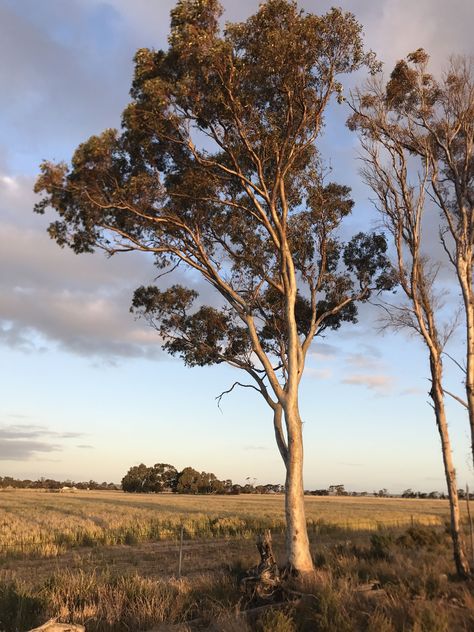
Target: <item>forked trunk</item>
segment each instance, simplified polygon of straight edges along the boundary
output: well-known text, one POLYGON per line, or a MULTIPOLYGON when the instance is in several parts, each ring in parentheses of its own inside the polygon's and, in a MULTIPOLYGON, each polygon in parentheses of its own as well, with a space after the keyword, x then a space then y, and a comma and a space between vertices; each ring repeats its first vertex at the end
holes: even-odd
POLYGON ((303 454, 302 425, 296 401, 285 407, 285 417, 288 439, 288 451, 286 463, 285 505, 286 521, 286 546, 289 569, 300 575, 310 574, 314 571, 313 561, 311 555, 307 530, 304 501, 303 471, 303 454))
POLYGON ((442 386, 441 385, 441 368, 440 363, 431 358, 432 389, 431 394, 433 402, 437 424, 441 440, 443 460, 449 500, 450 512, 450 529, 452 541, 454 559, 457 573, 461 578, 468 579, 471 575, 469 564, 465 553, 465 549, 460 521, 460 512, 455 468, 452 459, 452 452, 445 411, 442 386))

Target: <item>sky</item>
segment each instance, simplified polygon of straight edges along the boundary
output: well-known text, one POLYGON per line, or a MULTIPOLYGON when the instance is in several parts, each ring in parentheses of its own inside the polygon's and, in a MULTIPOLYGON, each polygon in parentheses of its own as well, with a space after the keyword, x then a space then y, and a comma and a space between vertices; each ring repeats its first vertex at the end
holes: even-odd
MULTIPOLYGON (((252 390, 234 391, 217 406, 216 397, 239 377, 235 371, 224 366, 189 369, 162 352, 156 333, 128 312, 134 288, 152 283, 157 273, 148 257, 130 253, 108 259, 99 254, 78 256, 55 245, 45 232, 51 216, 41 217, 32 212, 36 197, 32 190, 41 160, 68 161, 77 145, 92 135, 120 124, 120 114, 127 103, 135 50, 144 47, 165 48, 173 0, 0 0, 0 317, 0 475, 34 479, 41 476, 74 480, 119 481, 132 464, 168 462, 180 469, 189 465, 244 484, 247 478, 258 484, 284 482, 284 468, 274 441, 270 411, 252 390)), ((445 489, 439 440, 428 399, 427 360, 420 342, 402 333, 379 332, 375 308, 363 307, 357 324, 329 334, 313 345, 302 384, 301 401, 305 447, 305 487, 312 489, 343 483, 349 490, 370 491, 385 488, 394 493, 409 487, 428 491, 445 489)), ((374 49, 388 73, 397 60, 421 46, 430 53, 434 69, 440 72, 451 54, 473 55, 472 32, 474 5, 471 0, 409 0, 349 0, 338 3, 355 14, 363 25, 367 48, 374 49)), ((358 139, 344 127, 348 106, 331 105, 321 149, 335 179, 352 187, 356 204, 348 231, 375 227, 377 218, 358 172, 358 139)), ((466 414, 458 404, 448 401, 448 413, 459 484, 474 487, 466 414)), ((227 21, 243 20, 259 7, 256 0, 223 1, 227 21)), ((331 1, 304 0, 299 6, 320 14, 331 7, 331 1)), ((447 366, 449 388, 461 394, 461 376, 455 366, 447 366)), ((454 357, 462 357, 462 332, 458 330, 448 348, 454 357)), ((364 77, 344 81, 346 92, 364 77)))

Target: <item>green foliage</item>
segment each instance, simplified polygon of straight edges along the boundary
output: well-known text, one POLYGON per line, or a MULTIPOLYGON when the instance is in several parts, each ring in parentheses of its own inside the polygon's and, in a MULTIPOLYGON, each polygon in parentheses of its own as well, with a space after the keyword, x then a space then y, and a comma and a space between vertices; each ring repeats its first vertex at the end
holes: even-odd
MULTIPOLYGON (((316 144, 324 121, 324 111, 331 98, 341 94, 340 76, 364 67, 375 70, 374 56, 363 51, 361 27, 353 15, 334 8, 322 16, 301 12, 294 1, 268 0, 245 22, 227 25, 222 32, 218 22, 223 9, 217 0, 180 0, 172 11, 168 51, 141 49, 136 53, 130 103, 123 113, 123 132, 109 129, 78 146, 70 165, 43 163, 35 189, 44 196, 35 209, 42 214, 48 206, 55 209, 59 218, 48 228, 52 238, 79 253, 101 248, 112 254, 131 249, 152 252, 159 269, 182 263, 202 275, 223 298, 225 307, 195 305, 196 291, 175 285, 164 291, 155 286, 139 288, 135 293, 131 310, 146 317, 162 336, 164 348, 193 366, 228 362, 249 372, 262 392, 261 352, 281 359, 279 371, 285 363, 296 320, 300 344, 329 328, 337 329, 342 322, 356 322, 356 302, 368 300, 372 292, 392 287, 394 282, 385 254, 386 246, 383 235, 358 235, 346 245, 338 234, 342 222, 353 210, 349 187, 325 182, 316 144), (301 286, 294 297, 293 284, 301 286), (258 364, 254 352, 260 352, 258 364)), ((284 383, 289 376, 278 374, 284 383)))
POLYGON ((132 466, 122 480, 122 489, 126 492, 148 493, 173 492, 195 494, 230 493, 232 488, 232 480, 220 481, 213 473, 199 472, 190 467, 185 468, 179 473, 173 465, 158 463, 151 467, 141 464, 137 466, 132 466))

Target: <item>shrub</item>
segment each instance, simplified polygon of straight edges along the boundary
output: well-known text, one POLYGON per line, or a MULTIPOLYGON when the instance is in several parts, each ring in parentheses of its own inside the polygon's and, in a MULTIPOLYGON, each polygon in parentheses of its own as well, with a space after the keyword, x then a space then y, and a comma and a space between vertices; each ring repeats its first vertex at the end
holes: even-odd
POLYGON ((443 542, 444 535, 438 531, 426 527, 418 526, 412 526, 405 531, 402 535, 397 538, 396 543, 406 548, 412 548, 423 547, 432 548, 437 546, 443 542))
POLYGON ((369 551, 370 557, 375 559, 386 560, 390 560, 393 556, 391 551, 391 547, 393 543, 393 538, 391 534, 377 533, 373 533, 370 538, 370 547, 369 551))

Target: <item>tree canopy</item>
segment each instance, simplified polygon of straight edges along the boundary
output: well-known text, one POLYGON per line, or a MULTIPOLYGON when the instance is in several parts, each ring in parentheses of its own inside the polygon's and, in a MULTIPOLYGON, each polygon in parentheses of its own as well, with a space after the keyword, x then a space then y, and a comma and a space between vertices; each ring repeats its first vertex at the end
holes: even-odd
POLYGON ((287 470, 286 482, 289 560, 294 569, 311 569, 303 506, 301 419, 298 410, 298 390, 308 350, 316 334, 356 320, 356 302, 369 300, 371 294, 394 286, 384 235, 359 233, 346 243, 339 237, 340 225, 353 209, 348 187, 328 181, 317 143, 324 125, 324 112, 332 97, 341 99, 341 76, 362 68, 377 69, 373 54, 364 52, 360 25, 353 15, 334 8, 322 16, 301 12, 294 1, 266 0, 247 21, 220 27, 221 6, 217 0, 180 0, 172 11, 168 50, 140 49, 136 55, 130 103, 123 113, 121 132, 110 129, 78 146, 70 166, 45 162, 35 188, 44 196, 35 209, 40 213, 52 206, 60 216, 49 228, 50 237, 80 253, 102 248, 109 254, 137 250, 154 254, 157 266, 164 274, 179 264, 196 273, 216 290, 216 303, 203 305, 194 289, 180 285, 140 287, 134 295, 132 310, 147 317, 160 333, 165 348, 192 367, 223 362, 244 370, 273 411, 276 439, 287 470))

